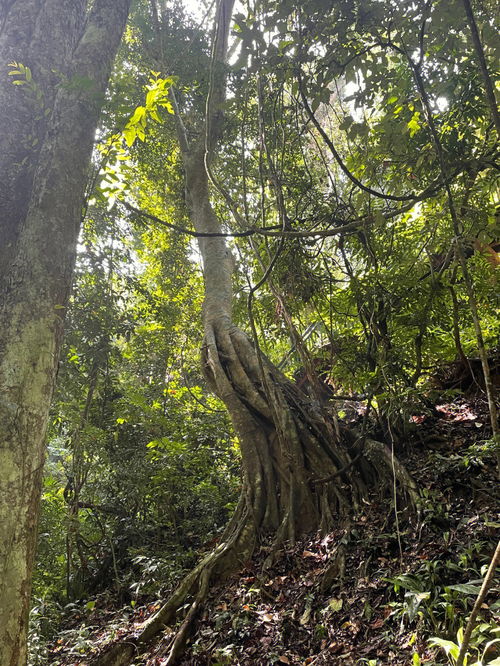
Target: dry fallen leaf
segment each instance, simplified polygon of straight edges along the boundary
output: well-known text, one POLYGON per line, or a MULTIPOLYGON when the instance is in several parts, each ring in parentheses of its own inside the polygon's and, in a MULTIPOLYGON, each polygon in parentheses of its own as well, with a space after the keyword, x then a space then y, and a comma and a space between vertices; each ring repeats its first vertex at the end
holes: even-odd
POLYGON ((306 625, 309 621, 311 616, 312 608, 308 606, 301 617, 299 622, 301 626, 302 626, 306 625))
POLYGON ((343 603, 343 599, 339 598, 341 599, 331 598, 328 603, 329 609, 333 611, 333 612, 337 612, 342 609, 343 603))

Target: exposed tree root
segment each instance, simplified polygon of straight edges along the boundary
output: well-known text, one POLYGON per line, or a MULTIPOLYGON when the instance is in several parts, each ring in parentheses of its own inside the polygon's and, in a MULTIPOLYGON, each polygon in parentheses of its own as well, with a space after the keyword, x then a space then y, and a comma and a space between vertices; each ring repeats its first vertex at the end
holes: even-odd
MULTIPOLYGON (((418 497, 417 488, 410 475, 386 445, 371 439, 357 437, 345 430, 340 441, 328 417, 271 364, 257 352, 246 336, 230 323, 208 325, 203 357, 205 373, 212 388, 225 402, 240 440, 243 466, 243 484, 238 506, 217 547, 210 553, 186 576, 166 603, 143 627, 141 633, 131 641, 114 646, 95 660, 95 666, 125 666, 159 633, 175 623, 177 611, 191 599, 189 608, 179 628, 172 638, 167 664, 174 664, 181 655, 199 612, 209 592, 212 580, 233 572, 252 555, 261 535, 275 534, 270 556, 273 560, 279 544, 307 532, 320 530, 326 532, 342 521, 346 522, 374 486, 397 490, 402 499, 401 505, 414 506, 418 497)), ((342 573, 342 550, 339 562, 333 561, 325 586, 342 573)))
POLYGON ((205 556, 181 582, 167 601, 150 619, 145 622, 139 635, 124 642, 115 644, 106 649, 91 663, 95 666, 128 666, 135 654, 140 653, 151 641, 156 636, 174 623, 177 611, 192 597, 191 604, 181 625, 172 638, 167 664, 174 664, 183 652, 188 637, 198 614, 209 592, 212 579, 216 576, 229 575, 243 559, 251 554, 255 547, 255 533, 241 498, 233 517, 226 529, 221 542, 215 549, 205 556))

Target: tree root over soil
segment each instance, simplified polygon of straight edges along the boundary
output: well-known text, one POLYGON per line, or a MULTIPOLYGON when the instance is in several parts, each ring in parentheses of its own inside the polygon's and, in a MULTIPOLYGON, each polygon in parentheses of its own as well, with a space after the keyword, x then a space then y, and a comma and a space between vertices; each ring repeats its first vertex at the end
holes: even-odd
POLYGON ((243 471, 242 489, 238 506, 217 547, 203 559, 182 581, 163 607, 144 624, 140 633, 107 649, 91 663, 95 666, 126 666, 162 631, 174 624, 177 611, 189 601, 189 608, 177 632, 172 633, 167 664, 174 664, 181 656, 197 616, 210 590, 211 582, 235 571, 252 556, 262 535, 274 534, 275 538, 268 560, 272 562, 281 543, 294 540, 304 533, 318 531, 327 532, 340 523, 348 524, 353 511, 358 512, 362 501, 367 499, 375 485, 399 494, 401 507, 413 510, 419 495, 412 478, 385 444, 349 431, 336 431, 328 414, 306 396, 255 349, 245 334, 229 322, 219 320, 206 324, 206 341, 203 351, 204 370, 210 386, 225 403, 240 441, 243 471))

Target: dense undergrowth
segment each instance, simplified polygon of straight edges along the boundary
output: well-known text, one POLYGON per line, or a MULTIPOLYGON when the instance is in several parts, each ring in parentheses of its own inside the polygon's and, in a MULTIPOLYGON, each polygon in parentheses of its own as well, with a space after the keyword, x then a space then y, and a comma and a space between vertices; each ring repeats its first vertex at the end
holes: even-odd
MULTIPOLYGON (((351 522, 326 535, 312 535, 294 544, 285 543, 269 565, 270 543, 263 543, 257 557, 242 564, 237 574, 214 586, 181 663, 186 665, 279 664, 454 664, 467 618, 492 555, 500 525, 493 450, 487 440, 487 410, 483 399, 461 397, 438 404, 426 414, 415 414, 413 432, 403 448, 403 460, 414 472, 421 496, 418 516, 396 515, 397 508, 374 496, 351 522)), ((118 592, 112 584, 105 590, 65 605, 35 604, 32 614, 31 665, 90 665, 94 657, 109 643, 135 636, 144 620, 160 606, 160 596, 166 596, 174 578, 182 573, 181 555, 156 557, 151 552, 131 559, 118 592), (178 569, 168 575, 174 560, 178 569)), ((471 641, 467 664, 495 664, 500 656, 498 581, 485 601, 471 641)), ((161 665, 165 663, 173 633, 168 628, 133 664, 161 665)), ((192 555, 184 550, 184 565, 189 566, 192 555)))

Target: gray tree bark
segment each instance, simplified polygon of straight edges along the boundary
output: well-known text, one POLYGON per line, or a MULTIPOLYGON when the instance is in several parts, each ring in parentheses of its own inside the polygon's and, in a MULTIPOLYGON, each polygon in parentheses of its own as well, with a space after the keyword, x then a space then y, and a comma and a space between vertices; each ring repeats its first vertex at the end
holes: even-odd
POLYGON ((0 106, 3 126, 0 131, 0 470, 0 661, 3 666, 23 666, 26 662, 26 641, 32 568, 34 556, 48 413, 55 381, 66 305, 70 291, 87 175, 97 123, 111 69, 128 14, 130 0, 95 0, 89 9, 86 0, 8 0, 0 7, 0 106), (15 86, 8 65, 15 62, 31 68, 31 80, 15 86))

